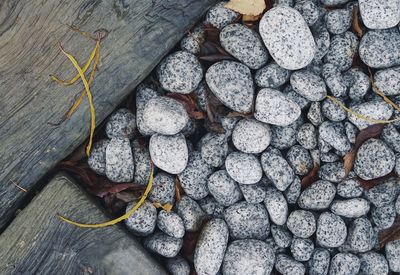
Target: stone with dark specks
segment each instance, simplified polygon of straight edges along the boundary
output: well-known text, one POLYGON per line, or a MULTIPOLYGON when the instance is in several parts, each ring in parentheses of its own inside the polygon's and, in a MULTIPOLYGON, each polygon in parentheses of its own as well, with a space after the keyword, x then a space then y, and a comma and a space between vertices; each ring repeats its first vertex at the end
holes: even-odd
POLYGON ((106 175, 111 181, 118 182, 132 182, 134 175, 134 164, 132 152, 129 140, 128 138, 112 138, 108 144, 106 150, 106 175))
POLYGON ((330 248, 335 248, 341 246, 345 242, 347 235, 347 228, 345 223, 342 218, 336 215, 329 212, 323 212, 319 217, 317 223, 316 240, 317 244, 323 247, 330 248))
POLYGON ((290 78, 290 83, 295 91, 307 99, 311 101, 320 101, 324 99, 327 94, 327 91, 325 83, 321 77, 314 73, 308 70, 303 70, 299 71, 293 72, 290 78))
POLYGON ((386 29, 391 28, 397 25, 400 21, 400 12, 399 14, 400 6, 400 2, 397 0, 387 0, 383 1, 379 0, 359 0, 359 4, 360 14, 363 22, 366 27, 370 29, 386 29))
POLYGON ((145 238, 144 243, 144 247, 151 251, 167 258, 175 257, 177 255, 181 248, 183 244, 183 239, 180 239, 172 237, 162 232, 157 232, 145 238))
POLYGON ((226 170, 230 177, 236 181, 241 184, 252 184, 256 183, 261 180, 262 176, 262 170, 260 162, 258 158, 253 155, 239 152, 233 152, 226 157, 225 164, 226 170))

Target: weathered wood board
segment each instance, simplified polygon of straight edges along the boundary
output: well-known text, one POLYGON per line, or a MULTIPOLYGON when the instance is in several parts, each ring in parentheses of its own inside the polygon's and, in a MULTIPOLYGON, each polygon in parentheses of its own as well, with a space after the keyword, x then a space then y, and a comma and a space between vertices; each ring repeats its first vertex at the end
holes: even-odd
POLYGON ((139 275, 150 274, 167 274, 164 270, 144 249, 130 234, 117 225, 109 227, 96 229, 82 229, 61 221, 55 214, 60 213, 78 220, 88 222, 101 222, 109 219, 68 176, 59 173, 33 200, 13 221, 0 236, 0 274, 108 274, 135 274, 139 275))
POLYGON ((75 72, 74 68, 57 47, 60 41, 66 50, 74 54, 82 65, 94 46, 94 42, 70 30, 68 25, 73 25, 85 31, 91 32, 103 28, 109 31, 107 38, 101 44, 101 62, 92 88, 98 125, 157 64, 160 60, 178 41, 182 36, 202 15, 215 0, 81 0, 77 1, 37 0, 18 1, 14 0, 1 0, 0 5, 0 231, 12 217, 26 194, 16 187, 14 182, 26 189, 30 190, 40 178, 58 162, 74 150, 88 136, 89 126, 89 108, 86 100, 70 120, 58 127, 49 126, 48 122, 57 122, 68 109, 73 99, 83 88, 81 84, 68 87, 63 87, 50 80, 49 74, 59 74, 64 78, 70 78, 75 72))

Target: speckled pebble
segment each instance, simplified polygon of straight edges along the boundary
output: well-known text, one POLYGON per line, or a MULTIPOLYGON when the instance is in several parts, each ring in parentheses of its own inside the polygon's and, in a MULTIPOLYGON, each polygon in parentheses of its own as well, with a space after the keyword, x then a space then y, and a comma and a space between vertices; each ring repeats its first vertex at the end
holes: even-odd
POLYGON ((396 200, 396 199, 400 192, 400 182, 398 178, 390 178, 386 180, 385 180, 381 183, 373 187, 366 192, 366 196, 369 201, 375 206, 377 207, 381 207, 396 200))
POLYGON ((320 101, 326 97, 327 93, 325 84, 322 78, 314 73, 308 70, 303 70, 299 71, 293 72, 290 78, 290 83, 295 91, 307 99, 311 101, 320 101))
POLYGON ((331 209, 332 213, 341 216, 348 218, 357 218, 365 215, 369 212, 370 208, 369 202, 365 199, 361 198, 351 198, 353 199, 343 200, 336 200, 332 202, 331 209))
POLYGON ((344 124, 340 122, 335 122, 325 121, 320 125, 319 130, 319 137, 329 144, 331 146, 337 150, 339 151, 346 152, 350 150, 351 149, 351 145, 346 135, 345 130, 344 124))
POLYGON ((126 138, 130 139, 134 136, 136 128, 136 116, 127 109, 121 108, 114 112, 109 118, 106 124, 106 133, 109 138, 126 138))
MULTIPOLYGON (((137 209, 134 213, 125 220, 125 224, 130 232, 137 236, 146 236, 152 234, 156 226, 157 212, 156 208, 154 207, 152 203, 146 201, 142 206, 137 209)), ((126 209, 126 213, 134 206, 131 204, 129 204, 126 209)))
POLYGON ((211 166, 204 161, 201 156, 201 153, 197 151, 194 151, 189 154, 189 158, 188 163, 185 169, 178 176, 181 186, 187 195, 194 199, 198 200, 203 198, 207 196, 209 192, 207 185, 207 181, 208 177, 212 174, 213 170, 211 166))
POLYGON ((182 134, 178 134, 173 136, 167 136, 158 134, 154 134, 150 140, 149 147, 151 158, 155 166, 169 173, 174 174, 178 174, 182 172, 186 167, 188 160, 188 150, 185 138, 182 134))
POLYGON ((202 158, 205 162, 214 167, 219 167, 223 164, 228 153, 228 145, 225 134, 208 133, 204 136, 203 136, 199 143, 199 146, 202 158))
POLYGON ((209 23, 213 26, 219 29, 221 29, 234 21, 239 15, 240 14, 230 9, 224 7, 226 3, 229 3, 227 1, 223 1, 219 3, 218 3, 209 9, 205 17, 205 21, 209 23))
POLYGON ((390 29, 380 30, 371 30, 364 34, 361 40, 359 48, 359 52, 361 60, 368 66, 374 68, 386 68, 400 65, 400 36, 399 29, 395 28, 390 29))
MULTIPOLYGON (((389 120, 393 113, 393 108, 388 104, 382 100, 377 100, 366 102, 353 106, 352 105, 352 110, 357 113, 372 119, 379 120, 389 120)), ((348 114, 348 120, 361 130, 366 128, 375 123, 365 121, 351 114, 348 114)))
POLYGON ((157 70, 157 76, 159 81, 162 88, 170 92, 174 92, 179 93, 188 94, 195 90, 199 84, 203 77, 203 73, 201 65, 196 56, 188 52, 184 51, 178 51, 171 54, 164 59, 160 64, 157 70))
POLYGON ((146 248, 152 252, 156 253, 162 256, 169 258, 174 257, 177 255, 181 248, 183 244, 183 239, 178 239, 161 232, 157 232, 152 235, 145 238, 144 243, 145 248, 146 248))
POLYGON ((311 32, 301 14, 296 10, 287 6, 278 6, 267 11, 262 18, 259 25, 259 32, 269 52, 278 65, 289 70, 295 70, 300 69, 308 65, 312 60, 314 56, 316 48, 311 32))
POLYGON ((284 254, 278 254, 276 258, 275 266, 276 270, 282 274, 299 275, 304 275, 306 271, 306 270, 305 266, 301 263, 288 256, 284 254))
POLYGON ((266 150, 261 156, 261 162, 263 170, 267 177, 272 181, 274 185, 278 190, 283 191, 293 182, 295 176, 293 170, 287 161, 281 156, 275 153, 271 150, 266 150))
POLYGON ((263 183, 263 179, 261 179, 261 181, 255 184, 240 184, 239 186, 245 200, 250 203, 260 203, 264 201, 266 194, 266 188, 267 186, 263 183))
POLYGON ((157 227, 162 231, 168 235, 177 238, 181 238, 183 237, 185 233, 185 229, 183 221, 180 217, 179 215, 174 212, 168 212, 162 209, 159 213, 157 219, 157 227))
POLYGON ((311 186, 302 191, 298 201, 298 204, 301 208, 311 210, 320 210, 328 208, 330 204, 334 198, 336 193, 336 188, 331 182, 323 180, 319 180, 314 182, 311 186))
POLYGON ((256 100, 254 117, 258 120, 267 123, 279 126, 288 126, 300 117, 301 110, 297 103, 296 103, 290 99, 284 94, 276 90, 268 88, 264 88, 259 91, 256 100))
POLYGON ((317 223, 316 240, 317 244, 323 247, 330 248, 335 248, 341 246, 345 242, 347 235, 347 228, 345 223, 342 218, 336 215, 329 212, 323 212, 319 217, 317 223))
POLYGON ((201 46, 203 42, 204 44, 205 38, 205 34, 206 32, 204 26, 201 24, 193 28, 194 29, 189 32, 191 33, 186 34, 184 38, 183 37, 180 43, 181 50, 185 50, 193 54, 199 54, 201 51, 201 46))
POLYGON ((396 128, 394 125, 388 124, 390 125, 385 125, 381 134, 381 138, 394 152, 399 153, 400 151, 400 133, 396 128))
POLYGON ((313 32, 314 39, 316 44, 316 52, 313 60, 318 62, 322 60, 322 59, 327 53, 329 49, 330 45, 330 35, 326 28, 323 26, 319 26, 319 28, 316 28, 313 32))
POLYGON ((180 201, 178 202, 176 207, 178 215, 182 218, 183 222, 184 222, 185 230, 190 232, 195 231, 197 231, 200 227, 202 222, 205 215, 205 213, 196 201, 193 200, 189 197, 185 195, 183 196, 182 196, 180 201))
POLYGON ((362 254, 359 256, 361 264, 361 272, 366 275, 374 275, 378 274, 383 275, 387 275, 389 271, 388 265, 387 261, 384 256, 378 253, 374 252, 369 252, 362 254))
POLYGON ((256 71, 254 78, 256 85, 263 88, 270 88, 277 89, 289 81, 290 77, 290 71, 286 69, 279 66, 279 65, 274 62, 268 64, 262 68, 256 71))
POLYGON ((216 201, 214 197, 209 195, 209 196, 197 201, 201 208, 205 213, 208 217, 217 218, 223 218, 223 213, 225 209, 224 206, 223 206, 216 201))
POLYGON ((336 183, 340 182, 345 178, 346 172, 344 168, 343 162, 339 161, 335 162, 333 162, 322 164, 318 172, 318 175, 320 179, 325 180, 336 183))
POLYGON ((360 267, 360 262, 359 258, 355 255, 350 253, 338 253, 332 258, 330 266, 329 275, 340 275, 344 274, 349 275, 354 275, 358 274, 360 267))
POLYGON ((312 169, 314 165, 313 166, 313 161, 309 152, 309 151, 300 145, 295 145, 289 149, 286 155, 287 160, 293 169, 294 173, 298 175, 305 175, 309 173, 312 169))
POLYGON ((189 275, 190 273, 190 267, 188 263, 184 258, 180 256, 178 256, 171 258, 167 258, 166 263, 167 270, 172 274, 170 275, 189 275))
POLYGON ((228 226, 231 238, 236 239, 244 239, 251 238, 264 240, 268 236, 270 229, 268 214, 266 208, 261 204, 251 204, 244 201, 235 204, 225 209, 224 218, 228 226))
POLYGON ((224 258, 226 248, 227 248, 229 234, 227 224, 221 219, 213 219, 206 224, 202 230, 197 242, 196 247, 194 253, 194 266, 197 274, 201 275, 216 274, 219 270, 224 258))
POLYGON ((134 166, 133 157, 130 145, 129 138, 112 138, 109 142, 106 149, 106 175, 109 180, 116 182, 130 182, 133 180, 135 167, 134 166))
POLYGON ((360 14, 363 22, 366 27, 370 29, 386 29, 391 28, 397 25, 400 21, 400 12, 399 14, 400 6, 400 2, 396 0, 388 0, 384 1, 376 0, 359 0, 359 4, 360 14))
POLYGON ((284 194, 289 205, 290 204, 295 204, 297 201, 301 193, 301 183, 300 178, 296 176, 292 183, 290 185, 284 192, 284 194))
POLYGON ((372 220, 376 227, 381 230, 386 229, 392 226, 395 221, 396 215, 396 211, 394 203, 389 203, 389 204, 379 207, 373 207, 372 210, 372 220))
POLYGON ((353 179, 347 179, 338 183, 337 188, 337 194, 342 197, 345 198, 353 198, 361 196, 363 193, 363 189, 360 183, 357 179, 351 178, 353 179))
POLYGON ((345 124, 345 129, 346 135, 351 144, 355 144, 357 135, 358 135, 359 131, 357 127, 350 122, 347 121, 343 124, 345 124))
POLYGON ((236 24, 231 24, 223 28, 219 35, 221 46, 229 53, 247 66, 252 69, 258 69, 266 63, 268 59, 268 53, 258 33, 251 29, 239 23, 234 23, 236 24))
POLYGON ((375 232, 370 221, 366 218, 362 217, 354 220, 350 227, 347 241, 351 250, 358 253, 370 251, 374 246, 376 237, 375 232))
POLYGON ((351 26, 352 21, 352 17, 351 10, 345 9, 335 9, 328 12, 327 13, 325 17, 326 22, 326 26, 329 32, 333 34, 339 34, 343 33, 348 30, 351 26))
POLYGON ((300 12, 300 13, 307 24, 309 26, 311 26, 316 23, 319 17, 320 17, 320 13, 318 7, 316 3, 312 1, 307 0, 305 1, 296 1, 296 3, 294 6, 295 9, 300 12))
MULTIPOLYGON (((336 162, 340 161, 341 158, 336 154, 332 152, 327 152, 329 153, 321 153, 320 156, 320 160, 321 162, 330 163, 336 162)), ((340 176, 342 175, 339 175, 340 179, 343 179, 340 176)), ((326 179, 328 178, 323 178, 326 179)))
POLYGON ((335 6, 345 4, 351 0, 321 0, 322 4, 324 4, 326 6, 335 6))
POLYGON ((269 145, 271 140, 271 132, 270 127, 266 124, 254 119, 241 119, 236 125, 233 131, 232 136, 232 141, 235 147, 239 150, 246 153, 254 153, 252 154, 260 153, 266 149, 269 145))
POLYGON ((395 155, 393 151, 382 141, 377 139, 369 139, 361 145, 357 153, 356 158, 354 165, 354 170, 358 176, 365 180, 369 180, 381 177, 386 175, 390 173, 393 169, 395 165, 395 155))
POLYGON ((237 202, 243 197, 240 189, 238 185, 228 174, 225 170, 220 170, 213 173, 208 179, 208 188, 211 194, 215 199, 219 203, 224 206, 229 206, 237 202))
POLYGON ((150 99, 155 98, 159 96, 158 92, 152 89, 148 88, 143 88, 145 89, 137 89, 136 94, 136 112, 137 128, 140 133, 145 136, 149 136, 153 134, 155 132, 148 128, 148 126, 144 123, 143 116, 143 111, 147 103, 150 99))
POLYGON ((214 95, 226 106, 234 111, 245 113, 249 113, 252 109, 254 93, 254 87, 251 73, 248 67, 240 63, 233 61, 222 61, 215 63, 210 67, 209 67, 205 76, 208 86, 214 95))
POLYGON ((297 142, 303 147, 306 149, 312 149, 316 148, 317 144, 317 135, 316 128, 310 123, 306 123, 299 127, 296 137, 297 142))
POLYGON ((328 250, 320 248, 316 248, 313 253, 310 260, 308 262, 308 271, 309 275, 327 275, 328 273, 330 262, 330 254, 328 250))
POLYGON ((303 210, 296 210, 291 212, 287 220, 287 228, 296 236, 300 238, 308 238, 313 235, 316 229, 316 221, 314 216, 312 212, 303 210))
POLYGON ((95 142, 91 150, 90 154, 88 158, 88 164, 91 169, 97 173, 101 175, 105 175, 106 173, 106 149, 109 143, 109 140, 103 139, 100 140, 96 142, 95 142))
POLYGON ((268 212, 271 222, 272 222, 277 225, 284 225, 286 222, 288 214, 288 205, 286 200, 282 193, 280 191, 273 187, 268 187, 266 191, 266 196, 264 202, 264 204, 268 212))
POLYGON ((271 142, 270 146, 272 146, 278 149, 287 149, 296 144, 296 136, 298 128, 304 123, 304 119, 300 116, 296 121, 291 124, 287 126, 276 126, 272 125, 271 128, 271 142))
POLYGON ((348 90, 348 94, 351 99, 356 100, 362 100, 363 98, 367 93, 371 86, 371 85, 368 77, 369 76, 359 69, 355 68, 352 68, 344 73, 344 78, 349 89, 348 90))
POLYGON ((400 240, 394 240, 396 241, 392 241, 386 244, 385 248, 385 252, 386 258, 389 264, 389 267, 392 272, 400 272, 400 240))
POLYGON ((256 183, 261 180, 262 176, 262 170, 260 162, 258 158, 253 155, 239 152, 233 152, 226 157, 225 164, 226 170, 230 177, 236 181, 241 184, 252 184, 256 183))
POLYGON ((270 274, 274 266, 275 260, 275 255, 272 247, 264 242, 258 240, 248 239, 243 240, 236 240, 231 243, 227 248, 223 262, 222 270, 222 274, 248 274, 259 275, 270 274))
POLYGON ((145 106, 143 110, 143 124, 145 124, 145 127, 149 129, 154 132, 165 135, 173 135, 179 133, 188 124, 189 118, 183 104, 174 99, 167 97, 156 97, 149 100, 145 106))
POLYGON ((391 96, 400 94, 400 67, 395 67, 386 69, 382 70, 379 70, 375 73, 374 78, 375 83, 378 88, 379 88, 381 92, 388 96, 391 96))
POLYGON ((309 260, 312 254, 314 249, 314 245, 311 239, 306 238, 306 239, 295 237, 294 237, 291 244, 290 249, 290 251, 294 259, 298 261, 304 262, 309 260))
POLYGON ((341 72, 350 69, 353 61, 353 58, 357 51, 358 47, 358 39, 355 34, 347 30, 346 32, 332 36, 330 41, 331 41, 329 49, 327 53, 324 58, 325 63, 330 63, 337 66, 341 72))
POLYGON ((400 215, 400 193, 397 197, 395 204, 396 213, 399 215, 400 215))
MULTIPOLYGON (((331 121, 336 122, 342 121, 347 118, 347 112, 336 103, 329 99, 325 99, 322 103, 322 112, 325 117, 331 121)), ((337 99, 344 105, 346 105, 342 98, 337 99)))
POLYGON ((318 126, 324 122, 324 118, 322 114, 321 105, 321 103, 319 102, 312 102, 310 106, 309 110, 307 114, 307 117, 314 126, 318 126))
POLYGON ((271 227, 271 234, 274 240, 276 245, 282 248, 286 248, 290 246, 292 241, 292 235, 285 227, 274 225, 276 224, 272 224, 271 227))
POLYGON ((169 203, 173 205, 175 201, 175 178, 167 173, 159 172, 154 178, 153 182, 153 186, 149 194, 149 200, 153 202, 157 202, 163 205, 169 203))
POLYGON ((135 167, 134 177, 134 181, 135 183, 144 185, 148 183, 151 172, 152 163, 149 150, 147 146, 141 144, 139 140, 135 140, 131 142, 131 145, 133 156, 135 167))

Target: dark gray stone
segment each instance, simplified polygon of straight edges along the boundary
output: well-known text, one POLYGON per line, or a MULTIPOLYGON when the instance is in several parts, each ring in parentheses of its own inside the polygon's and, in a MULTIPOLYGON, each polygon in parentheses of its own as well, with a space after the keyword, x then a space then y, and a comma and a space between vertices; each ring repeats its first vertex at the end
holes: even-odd
POLYGON ((226 138, 224 134, 208 133, 200 140, 198 147, 201 153, 201 157, 205 162, 214 167, 219 167, 224 164, 225 159, 228 153, 228 144, 226 138))
POLYGON ((150 154, 149 150, 147 146, 140 144, 139 140, 135 140, 131 142, 131 146, 133 155, 134 165, 135 165, 134 180, 135 183, 144 185, 148 183, 150 177, 152 165, 150 154))
POLYGON ((386 244, 385 248, 385 252, 386 258, 389 264, 389 267, 392 272, 400 272, 400 240, 394 240, 396 241, 392 241, 386 244))
POLYGON ((345 71, 351 68, 353 58, 357 51, 358 47, 358 40, 356 36, 351 31, 346 31, 346 32, 332 36, 330 46, 328 51, 324 58, 325 63, 330 63, 337 66, 341 72, 345 71))
POLYGON ((171 258, 167 258, 166 262, 166 266, 169 272, 173 275, 189 275, 190 273, 190 267, 188 263, 184 258, 180 256, 178 256, 171 258))
POLYGON ((324 122, 324 118, 322 113, 321 106, 320 102, 312 102, 310 106, 309 110, 307 114, 307 117, 314 126, 318 126, 324 122))
POLYGON ((343 162, 339 161, 337 162, 333 162, 322 164, 318 172, 318 175, 320 179, 325 180, 332 182, 337 183, 341 182, 345 177, 346 173, 344 167, 343 162))
POLYGON ((316 248, 313 253, 310 260, 308 262, 308 269, 309 275, 327 275, 329 270, 330 260, 330 254, 328 250, 320 248, 316 248))
MULTIPOLYGON (((325 99, 322 103, 322 114, 328 119, 333 122, 338 122, 342 121, 347 118, 347 112, 341 107, 336 103, 329 99, 325 99)), ((343 99, 338 98, 339 101, 344 105, 346 105, 343 99)))
POLYGON ((292 235, 285 227, 274 225, 276 224, 272 224, 271 227, 271 234, 274 240, 276 245, 282 248, 286 248, 290 246, 292 241, 292 235))
POLYGON ((309 173, 312 169, 314 165, 313 166, 313 161, 310 154, 308 150, 303 147, 299 145, 294 145, 296 146, 291 147, 287 153, 286 156, 288 162, 291 166, 296 175, 305 175, 309 173))
POLYGON ((396 200, 397 197, 400 192, 400 182, 398 178, 389 178, 383 182, 373 187, 366 192, 366 196, 369 201, 375 206, 377 207, 381 207, 396 200))
POLYGON ((395 221, 396 215, 395 203, 390 203, 389 204, 379 207, 373 207, 372 210, 372 220, 377 228, 381 230, 386 229, 392 226, 395 221))

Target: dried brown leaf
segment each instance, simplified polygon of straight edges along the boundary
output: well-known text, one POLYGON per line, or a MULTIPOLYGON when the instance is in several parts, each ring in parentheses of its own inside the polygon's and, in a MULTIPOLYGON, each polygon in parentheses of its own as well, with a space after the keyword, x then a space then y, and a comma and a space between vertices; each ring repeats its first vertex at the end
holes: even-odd
POLYGON ((312 170, 305 176, 302 178, 301 182, 301 186, 302 188, 306 188, 310 186, 316 181, 319 179, 318 172, 320 169, 320 167, 317 163, 312 170))
POLYGON ((352 27, 354 34, 355 32, 360 39, 363 35, 363 31, 361 27, 361 20, 359 16, 359 9, 358 5, 354 5, 353 7, 352 14, 352 27))
POLYGON ((398 215, 394 223, 391 227, 380 231, 379 234, 379 244, 380 248, 382 248, 388 243, 395 240, 399 240, 400 238, 400 215, 398 215))
POLYGON ((263 12, 266 8, 266 5, 264 0, 230 0, 226 5, 225 3, 225 7, 233 10, 241 14, 246 15, 251 15, 256 16, 263 13, 263 12))
POLYGON ((198 107, 197 103, 190 95, 177 93, 169 93, 165 95, 176 100, 182 103, 186 110, 189 116, 194 119, 204 119, 207 115, 198 107))

